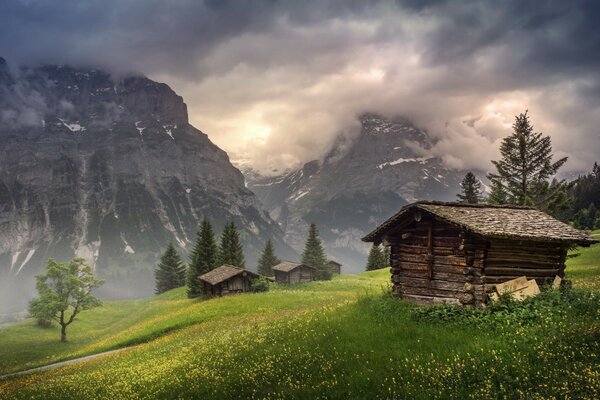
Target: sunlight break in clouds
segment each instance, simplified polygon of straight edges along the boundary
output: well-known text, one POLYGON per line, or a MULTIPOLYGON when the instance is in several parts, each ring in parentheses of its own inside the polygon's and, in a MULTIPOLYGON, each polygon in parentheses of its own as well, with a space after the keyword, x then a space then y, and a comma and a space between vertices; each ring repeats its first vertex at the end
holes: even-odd
POLYGON ((118 73, 140 72, 172 86, 187 102, 191 121, 235 159, 266 173, 276 173, 322 156, 329 150, 338 134, 357 135, 357 115, 369 111, 391 116, 405 116, 440 140, 431 151, 453 168, 491 168, 490 159, 497 157, 500 139, 508 134, 515 115, 529 108, 535 129, 551 136, 557 156, 569 155, 564 171, 587 171, 600 153, 598 128, 600 121, 600 37, 600 5, 589 1, 558 2, 512 1, 493 3, 478 1, 309 1, 247 2, 211 1, 162 3, 137 0, 113 2, 111 6, 100 0, 83 3, 67 0, 61 2, 8 0, 0 5, 0 55, 15 63, 64 63, 102 66, 118 73))

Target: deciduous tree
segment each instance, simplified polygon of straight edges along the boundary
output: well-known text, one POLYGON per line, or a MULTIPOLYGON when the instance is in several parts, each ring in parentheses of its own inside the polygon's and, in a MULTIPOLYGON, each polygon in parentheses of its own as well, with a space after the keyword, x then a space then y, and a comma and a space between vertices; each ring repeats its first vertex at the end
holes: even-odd
POLYGON ((29 313, 38 320, 57 321, 61 328, 61 342, 67 342, 67 328, 81 311, 101 305, 101 301, 90 293, 95 289, 102 285, 104 281, 95 277, 91 267, 81 258, 75 258, 67 263, 59 263, 52 259, 48 260, 46 274, 36 275, 38 296, 29 303, 29 313))

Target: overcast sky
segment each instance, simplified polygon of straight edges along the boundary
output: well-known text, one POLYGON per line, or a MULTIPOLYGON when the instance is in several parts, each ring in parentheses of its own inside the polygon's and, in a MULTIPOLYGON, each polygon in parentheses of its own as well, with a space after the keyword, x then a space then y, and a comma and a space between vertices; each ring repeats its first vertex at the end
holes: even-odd
POLYGON ((454 168, 490 168, 501 138, 509 133, 514 116, 528 108, 535 128, 551 136, 557 156, 569 155, 566 171, 590 170, 594 161, 600 159, 600 2, 590 1, 348 1, 339 1, 113 0, 1 0, 0 5, 0 55, 13 64, 53 63, 100 66, 119 73, 140 72, 172 86, 187 102, 192 123, 236 159, 242 159, 264 172, 294 166, 321 156, 330 147, 337 134, 356 132, 356 115, 366 111, 407 117, 440 139, 433 151, 454 168))

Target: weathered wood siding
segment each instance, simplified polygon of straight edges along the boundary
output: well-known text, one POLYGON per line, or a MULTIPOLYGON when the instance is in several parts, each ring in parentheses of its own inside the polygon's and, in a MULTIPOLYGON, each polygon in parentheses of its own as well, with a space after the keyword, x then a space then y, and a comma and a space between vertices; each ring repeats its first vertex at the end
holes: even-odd
POLYGON ((328 264, 331 272, 333 274, 341 274, 341 265, 338 264, 333 262, 329 262, 328 264))
POLYGON ((524 275, 529 279, 535 279, 539 287, 551 283, 556 275, 564 278, 565 261, 568 248, 563 245, 550 243, 507 240, 493 240, 489 246, 484 270, 487 290, 492 290, 494 284, 501 283, 524 275))
POLYGON ((441 302, 470 305, 486 304, 487 300, 487 292, 493 290, 493 285, 524 275, 530 279, 534 278, 541 285, 550 282, 556 275, 563 276, 566 248, 542 243, 530 243, 505 240, 487 241, 480 237, 469 233, 455 226, 436 219, 433 215, 424 214, 416 221, 406 224, 404 228, 386 237, 385 244, 391 245, 391 257, 390 261, 394 296, 422 302, 441 302))
POLYGON ((289 272, 275 271, 275 278, 277 283, 286 284, 293 284, 312 282, 315 278, 314 270, 305 266, 301 266, 296 268, 289 272))
POLYGON ((215 285, 211 285, 204 281, 204 293, 208 295, 214 295, 219 296, 231 294, 238 293, 246 292, 250 290, 251 281, 248 276, 237 275, 227 280, 215 285))

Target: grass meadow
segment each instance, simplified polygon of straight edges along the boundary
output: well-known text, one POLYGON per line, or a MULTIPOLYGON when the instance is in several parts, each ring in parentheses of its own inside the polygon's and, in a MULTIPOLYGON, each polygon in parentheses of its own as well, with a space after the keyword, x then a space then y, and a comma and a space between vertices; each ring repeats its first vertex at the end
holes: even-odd
POLYGON ((0 375, 71 358, 135 344, 131 349, 84 363, 0 381, 0 399, 145 399, 149 398, 254 399, 462 399, 512 398, 531 399, 600 398, 600 245, 574 250, 580 255, 568 259, 567 278, 573 280, 574 289, 569 291, 549 291, 538 297, 524 302, 479 309, 458 309, 454 307, 418 307, 406 302, 392 299, 385 293, 390 277, 387 270, 366 273, 356 276, 342 275, 329 282, 317 282, 289 288, 277 287, 266 293, 242 295, 204 301, 186 299, 184 289, 178 289, 154 298, 134 301, 107 302, 103 307, 83 313, 70 329, 68 343, 61 345, 57 328, 41 329, 31 319, 0 329, 0 375))

